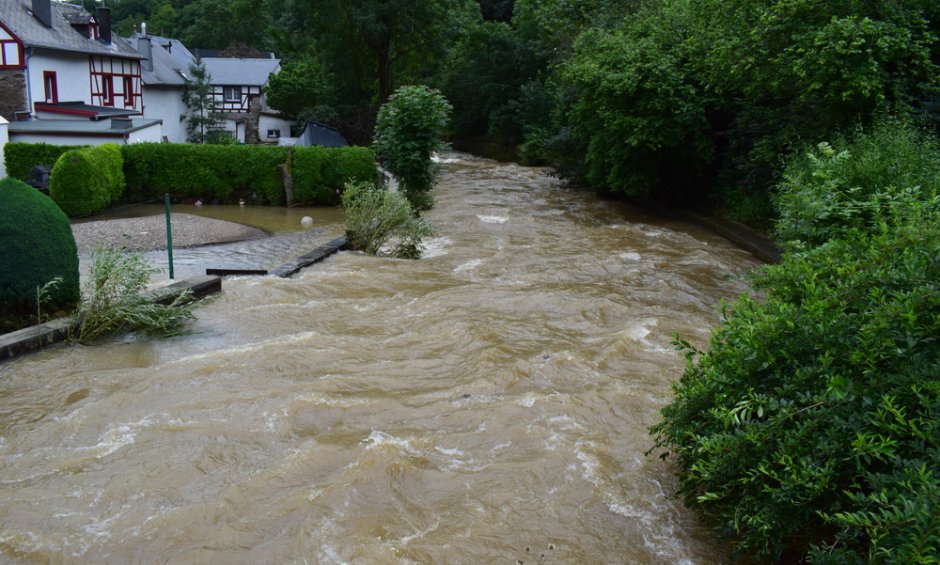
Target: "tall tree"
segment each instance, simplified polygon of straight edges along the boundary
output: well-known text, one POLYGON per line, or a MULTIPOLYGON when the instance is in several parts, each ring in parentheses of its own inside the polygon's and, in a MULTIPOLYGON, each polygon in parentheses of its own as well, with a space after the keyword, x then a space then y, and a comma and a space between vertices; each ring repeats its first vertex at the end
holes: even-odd
POLYGON ((221 124, 221 117, 218 111, 216 102, 212 94, 211 85, 211 78, 202 61, 198 57, 189 67, 190 82, 187 83, 184 93, 184 102, 189 110, 187 125, 188 142, 196 143, 206 143, 210 130, 221 124))

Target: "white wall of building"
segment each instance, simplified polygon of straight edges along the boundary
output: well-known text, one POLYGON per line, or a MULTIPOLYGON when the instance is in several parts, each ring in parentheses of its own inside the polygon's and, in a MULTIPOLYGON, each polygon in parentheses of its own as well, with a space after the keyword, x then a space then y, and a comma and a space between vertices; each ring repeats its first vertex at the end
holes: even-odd
POLYGON ((261 142, 268 142, 273 143, 279 141, 275 138, 269 138, 268 135, 269 130, 280 130, 280 137, 289 137, 291 133, 291 126, 293 122, 279 117, 261 114, 259 124, 259 134, 261 142))
POLYGON ((188 110, 183 101, 183 92, 181 87, 158 87, 144 86, 144 118, 163 120, 162 134, 171 143, 187 143, 186 118, 188 110), (181 121, 181 116, 185 118, 181 121))
POLYGON ((1 116, 0 117, 0 180, 6 177, 4 153, 4 147, 8 140, 8 121, 1 116))
MULTIPOLYGON (((28 57, 28 85, 30 110, 36 102, 45 102, 44 71, 51 71, 56 73, 58 100, 62 102, 67 101, 80 101, 91 104, 91 95, 89 61, 87 54, 39 49, 34 49, 28 57)), ((70 116, 60 116, 66 120, 70 116)))
POLYGON ((125 141, 126 144, 145 143, 158 143, 162 141, 163 129, 159 123, 148 127, 132 132, 125 141))

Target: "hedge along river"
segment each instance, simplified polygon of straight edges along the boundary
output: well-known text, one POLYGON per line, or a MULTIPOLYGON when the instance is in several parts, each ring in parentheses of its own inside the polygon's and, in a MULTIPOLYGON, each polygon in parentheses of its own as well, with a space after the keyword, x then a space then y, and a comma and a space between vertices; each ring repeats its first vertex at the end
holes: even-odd
POLYGON ((267 277, 227 279, 222 294, 199 307, 191 336, 153 341, 126 336, 96 347, 63 346, 0 365, 0 542, 5 562, 83 563, 713 563, 724 556, 695 518, 674 498, 670 463, 643 454, 652 445, 648 433, 684 365, 671 343, 674 332, 701 346, 720 317, 718 303, 747 289, 740 275, 758 262, 718 237, 562 186, 545 171, 454 154, 447 158, 429 219, 437 231, 420 261, 390 260, 345 251, 289 280, 267 277))

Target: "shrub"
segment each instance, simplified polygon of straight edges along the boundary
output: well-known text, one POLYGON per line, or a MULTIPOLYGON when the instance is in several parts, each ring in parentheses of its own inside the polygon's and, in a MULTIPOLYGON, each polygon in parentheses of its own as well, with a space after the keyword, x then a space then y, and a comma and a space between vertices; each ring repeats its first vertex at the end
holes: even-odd
POLYGON ((347 182, 374 182, 376 175, 375 163, 372 151, 363 147, 344 147, 338 148, 316 147, 296 147, 291 160, 291 173, 294 185, 294 198, 297 203, 327 205, 337 205, 340 201, 340 195, 347 182))
POLYGON ((190 298, 184 294, 168 305, 152 302, 143 295, 151 273, 155 271, 139 253, 124 254, 112 248, 102 247, 95 251, 88 279, 83 289, 83 296, 76 315, 77 324, 76 337, 81 343, 89 343, 122 331, 140 331, 150 335, 169 336, 182 333, 185 322, 193 317, 191 310, 182 303, 190 298))
POLYGON ((207 201, 232 202, 241 197, 255 197, 258 201, 273 204, 282 204, 284 200, 283 184, 279 168, 287 159, 287 148, 232 145, 148 144, 127 145, 123 147, 125 161, 128 190, 138 197, 146 198, 170 194, 200 198, 207 201))
POLYGON ((910 131, 891 128, 857 139, 846 154, 824 148, 821 157, 790 167, 788 195, 782 199, 783 232, 813 245, 795 245, 780 265, 767 267, 754 278, 763 300, 745 297, 725 308, 723 324, 713 333, 708 352, 700 352, 680 340, 688 362, 671 404, 663 409, 663 421, 652 428, 658 446, 673 450, 677 457, 680 494, 731 544, 736 556, 758 561, 803 559, 819 563, 934 563, 940 547, 940 354, 940 210, 934 190, 914 183, 935 181, 934 145, 910 146, 910 131), (823 213, 808 213, 812 195, 824 200, 823 213))
POLYGON ((52 200, 22 182, 9 178, 0 181, 0 245, 4 251, 0 255, 0 317, 8 320, 30 315, 36 309, 37 291, 55 278, 62 278, 57 286, 47 288, 48 306, 52 308, 68 308, 77 302, 79 295, 79 279, 77 250, 68 219, 52 200))
POLYGON ((837 138, 832 145, 824 142, 801 158, 794 159, 787 168, 777 198, 781 216, 776 231, 779 238, 785 242, 802 242, 808 245, 816 245, 852 230, 878 229, 877 218, 905 213, 913 207, 926 212, 917 202, 930 202, 934 212, 940 211, 940 147, 936 139, 899 122, 886 122, 867 132, 859 131, 854 138, 837 138))
POLYGON ((27 182, 30 170, 35 166, 42 165, 52 167, 63 153, 72 150, 82 148, 86 146, 60 146, 41 143, 7 143, 4 147, 4 157, 8 176, 27 182))
POLYGON ((102 146, 74 149, 63 154, 53 168, 50 180, 50 196, 68 216, 87 215, 105 209, 123 195, 125 184, 121 150, 116 144, 106 144, 102 146))
POLYGON ((439 92, 425 86, 406 86, 398 89, 380 109, 377 118, 373 143, 376 153, 387 169, 399 179, 401 189, 415 208, 420 210, 430 208, 433 202, 429 192, 433 186, 436 170, 431 158, 433 153, 444 148, 441 138, 442 133, 448 122, 451 106, 439 92))
POLYGON ((431 229, 425 221, 415 216, 414 212, 407 199, 401 194, 367 183, 352 183, 347 185, 341 197, 345 215, 346 233, 349 247, 374 255, 381 253, 386 249, 388 255, 401 258, 419 258, 421 252, 419 246, 422 238, 431 235, 431 229), (391 242, 391 248, 385 248, 391 242))

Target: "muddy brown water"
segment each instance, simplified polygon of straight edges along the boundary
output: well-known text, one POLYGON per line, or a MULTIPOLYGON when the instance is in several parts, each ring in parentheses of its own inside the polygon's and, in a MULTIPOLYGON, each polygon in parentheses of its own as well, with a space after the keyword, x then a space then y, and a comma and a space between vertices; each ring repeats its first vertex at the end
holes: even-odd
POLYGON ((675 332, 701 346, 720 317, 717 303, 747 289, 739 275, 758 264, 749 254, 691 225, 674 223, 561 186, 544 171, 455 154, 446 158, 435 209, 426 215, 437 231, 421 261, 390 260, 343 252, 289 280, 266 277, 226 279, 222 294, 201 306, 191 336, 153 341, 127 335, 93 347, 62 346, 0 365, 0 561, 20 563, 528 563, 577 563, 714 563, 724 556, 692 514, 670 496, 674 486, 669 463, 643 453, 652 445, 646 429, 655 422, 683 365, 670 343, 675 332))

